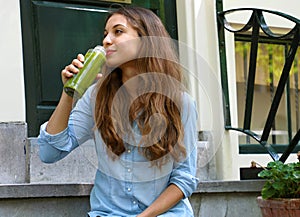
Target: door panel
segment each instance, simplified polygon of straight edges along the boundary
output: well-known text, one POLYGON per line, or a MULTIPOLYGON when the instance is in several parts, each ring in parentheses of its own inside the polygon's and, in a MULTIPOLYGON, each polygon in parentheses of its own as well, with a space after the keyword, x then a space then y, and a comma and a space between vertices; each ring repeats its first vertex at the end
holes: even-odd
MULTIPOLYGON (((75 0, 71 1, 63 0, 44 1, 36 0, 20 0, 22 32, 24 68, 26 107, 26 121, 28 125, 28 136, 38 136, 39 126, 49 118, 58 102, 62 89, 61 75, 60 74, 61 70, 75 58, 78 53, 85 53, 87 49, 93 47, 102 42, 104 23, 109 10, 111 10, 118 5, 102 1, 97 0, 91 1, 75 0)), ((132 0, 132 5, 136 5, 151 9, 160 16, 165 23, 167 29, 173 38, 177 39, 176 7, 175 1, 167 0, 132 0)))
POLYGON ((34 4, 37 22, 37 43, 39 44, 39 48, 41 80, 41 91, 42 95, 40 104, 44 104, 48 102, 55 102, 60 97, 62 82, 56 82, 60 80, 60 71, 76 57, 75 55, 79 53, 85 53, 86 49, 101 44, 104 26, 104 21, 108 13, 106 9, 98 8, 88 8, 90 11, 87 12, 87 8, 77 5, 53 3, 42 3, 34 4))

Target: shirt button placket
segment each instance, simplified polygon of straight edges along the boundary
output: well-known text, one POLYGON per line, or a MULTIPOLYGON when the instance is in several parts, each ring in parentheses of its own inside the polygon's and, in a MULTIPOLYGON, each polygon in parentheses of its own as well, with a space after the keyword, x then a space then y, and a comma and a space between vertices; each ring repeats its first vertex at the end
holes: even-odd
POLYGON ((133 188, 132 181, 132 168, 133 162, 132 164, 133 158, 131 149, 128 149, 125 155, 125 160, 126 164, 124 165, 125 167, 125 181, 126 179, 125 188, 126 194, 133 196, 132 193, 133 193, 132 188, 133 188))

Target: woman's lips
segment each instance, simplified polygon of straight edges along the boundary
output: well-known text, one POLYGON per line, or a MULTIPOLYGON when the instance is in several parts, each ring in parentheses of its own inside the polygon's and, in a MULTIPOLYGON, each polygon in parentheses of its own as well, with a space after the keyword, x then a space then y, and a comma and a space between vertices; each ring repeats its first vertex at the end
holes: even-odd
POLYGON ((115 50, 108 49, 107 51, 106 49, 106 56, 109 56, 115 52, 115 50))

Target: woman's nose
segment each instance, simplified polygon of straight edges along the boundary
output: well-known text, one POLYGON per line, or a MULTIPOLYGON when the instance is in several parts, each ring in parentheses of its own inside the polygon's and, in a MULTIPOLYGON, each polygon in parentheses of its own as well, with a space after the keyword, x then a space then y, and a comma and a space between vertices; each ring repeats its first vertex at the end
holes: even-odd
POLYGON ((103 41, 103 45, 106 46, 111 45, 112 44, 112 40, 109 34, 108 34, 104 37, 103 41))

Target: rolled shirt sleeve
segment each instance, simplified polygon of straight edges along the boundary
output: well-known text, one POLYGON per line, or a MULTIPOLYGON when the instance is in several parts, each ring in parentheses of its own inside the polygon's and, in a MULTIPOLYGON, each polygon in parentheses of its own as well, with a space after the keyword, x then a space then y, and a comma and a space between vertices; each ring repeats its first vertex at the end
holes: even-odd
POLYGON ((170 179, 170 183, 175 184, 179 188, 180 188, 183 193, 185 197, 189 197, 196 189, 199 181, 196 176, 197 162, 197 139, 198 141, 197 134, 197 119, 198 117, 196 109, 196 103, 188 94, 184 94, 183 101, 182 120, 184 127, 184 146, 185 144, 187 154, 185 159, 182 161, 174 164, 174 168, 171 174, 170 179))
POLYGON ((46 128, 48 122, 41 125, 40 129, 40 133, 38 137, 39 151, 39 155, 41 160, 46 163, 52 163, 57 161, 63 158, 69 154, 73 150, 81 144, 89 139, 93 138, 93 129, 94 125, 93 114, 93 101, 91 100, 91 96, 93 92, 94 86, 91 86, 86 92, 81 99, 80 98, 71 112, 67 128, 59 133, 54 135, 47 133, 46 128))
POLYGON ((71 141, 68 133, 69 129, 67 128, 63 131, 57 134, 53 135, 50 134, 46 132, 46 127, 48 123, 49 122, 47 122, 40 126, 40 135, 38 136, 39 152, 39 156, 42 161, 46 163, 53 163, 63 158, 69 154, 72 150, 78 146, 77 142, 75 141, 73 142, 71 141))

